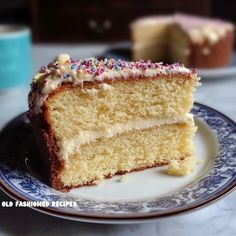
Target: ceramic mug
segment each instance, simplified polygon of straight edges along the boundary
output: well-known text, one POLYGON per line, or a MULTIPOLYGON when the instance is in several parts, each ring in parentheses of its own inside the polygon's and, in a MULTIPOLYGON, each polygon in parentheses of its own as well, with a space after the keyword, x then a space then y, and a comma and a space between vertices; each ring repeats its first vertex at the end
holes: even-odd
POLYGON ((28 84, 31 76, 31 64, 32 66, 31 57, 31 35, 30 31, 27 27, 23 26, 11 25, 0 25, 0 90, 6 89, 14 87, 21 85, 28 84))

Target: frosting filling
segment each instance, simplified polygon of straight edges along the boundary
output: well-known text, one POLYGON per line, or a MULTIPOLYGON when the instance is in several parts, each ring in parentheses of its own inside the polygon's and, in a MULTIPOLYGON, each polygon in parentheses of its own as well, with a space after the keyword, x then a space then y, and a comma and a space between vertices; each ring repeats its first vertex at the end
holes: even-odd
POLYGON ((146 129, 156 127, 163 125, 168 125, 173 124, 184 123, 188 120, 193 118, 193 114, 186 114, 186 115, 173 118, 162 118, 142 119, 134 121, 131 121, 124 123, 115 124, 112 126, 102 130, 96 130, 82 131, 77 135, 70 139, 58 140, 58 144, 60 151, 59 155, 66 161, 72 153, 80 153, 80 146, 86 144, 93 142, 100 138, 110 138, 116 135, 133 130, 146 129))

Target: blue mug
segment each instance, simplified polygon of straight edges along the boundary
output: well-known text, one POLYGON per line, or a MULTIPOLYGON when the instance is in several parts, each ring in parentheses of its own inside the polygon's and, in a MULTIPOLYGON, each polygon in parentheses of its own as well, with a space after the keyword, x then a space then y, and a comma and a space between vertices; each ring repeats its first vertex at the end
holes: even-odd
POLYGON ((31 59, 31 35, 30 31, 27 27, 23 26, 11 25, 0 25, 0 90, 6 89, 22 85, 25 85, 29 83, 31 75, 32 60, 31 59))

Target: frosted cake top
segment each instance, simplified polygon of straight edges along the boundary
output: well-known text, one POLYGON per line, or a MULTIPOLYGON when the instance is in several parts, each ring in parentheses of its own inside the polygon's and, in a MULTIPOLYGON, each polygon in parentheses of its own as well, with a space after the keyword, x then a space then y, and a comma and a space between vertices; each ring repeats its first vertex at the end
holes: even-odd
POLYGON ((101 60, 94 58, 90 58, 78 60, 73 59, 67 54, 60 54, 54 61, 47 66, 42 67, 38 73, 34 76, 31 91, 29 97, 29 107, 34 113, 38 113, 41 111, 41 107, 49 94, 63 84, 79 84, 83 86, 83 82, 88 81, 95 81, 103 83, 103 88, 109 87, 104 82, 104 80, 110 80, 123 79, 127 80, 143 78, 143 77, 150 78, 161 75, 181 75, 185 77, 191 78, 198 82, 197 74, 195 69, 189 69, 178 63, 167 65, 162 64, 164 63, 154 63, 149 60, 145 61, 141 60, 134 62, 129 62, 122 60, 107 59, 101 60))

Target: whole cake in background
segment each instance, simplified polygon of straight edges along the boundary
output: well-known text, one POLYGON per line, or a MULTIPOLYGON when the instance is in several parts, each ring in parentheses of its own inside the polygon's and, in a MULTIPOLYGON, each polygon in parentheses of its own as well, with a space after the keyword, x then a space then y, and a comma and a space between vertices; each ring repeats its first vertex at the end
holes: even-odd
POLYGON ((194 101, 193 92, 198 84, 199 79, 194 69, 188 69, 179 64, 165 65, 148 61, 127 62, 122 60, 105 59, 99 60, 92 58, 80 60, 73 60, 66 54, 60 54, 56 60, 40 70, 33 79, 31 91, 29 95, 29 111, 28 116, 34 129, 42 159, 49 175, 51 186, 56 189, 66 191, 74 187, 99 183, 103 179, 115 175, 162 165, 170 164, 169 173, 182 175, 187 174, 193 170, 196 163, 196 159, 192 137, 196 129, 193 118, 189 113, 194 101))
POLYGON ((154 61, 179 62, 184 64, 185 66, 197 68, 205 68, 222 67, 230 63, 233 49, 234 39, 234 24, 220 20, 180 14, 176 14, 171 16, 157 16, 141 18, 133 22, 131 26, 132 50, 133 60, 142 59, 150 59, 154 61))

